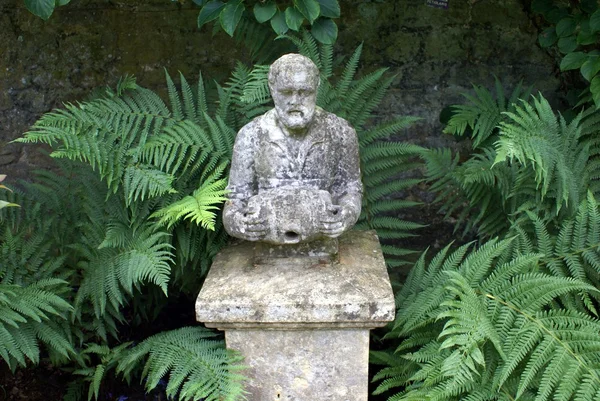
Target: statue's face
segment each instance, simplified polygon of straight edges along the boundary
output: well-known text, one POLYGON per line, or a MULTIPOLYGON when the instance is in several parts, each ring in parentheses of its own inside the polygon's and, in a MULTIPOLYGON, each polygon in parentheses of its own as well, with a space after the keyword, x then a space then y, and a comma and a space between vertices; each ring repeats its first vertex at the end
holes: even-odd
POLYGON ((281 75, 271 87, 271 92, 277 114, 280 121, 288 130, 302 130, 306 128, 311 121, 314 115, 317 92, 317 85, 315 85, 315 77, 305 71, 299 70, 286 75, 281 75))

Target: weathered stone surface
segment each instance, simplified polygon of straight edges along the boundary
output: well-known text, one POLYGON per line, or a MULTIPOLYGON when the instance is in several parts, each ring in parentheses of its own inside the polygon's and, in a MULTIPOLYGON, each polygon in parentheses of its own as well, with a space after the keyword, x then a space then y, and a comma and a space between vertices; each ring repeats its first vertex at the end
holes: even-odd
POLYGON ((254 264, 253 244, 246 242, 227 248, 216 257, 196 302, 196 316, 198 321, 203 322, 208 326, 222 329, 262 327, 290 329, 348 327, 372 328, 384 325, 394 318, 395 305, 387 271, 375 231, 350 231, 339 238, 339 253, 337 262, 319 261, 309 258, 290 258, 263 264, 254 264))
POLYGON ((339 254, 336 262, 317 260, 305 257, 271 259, 268 263, 256 263, 253 247, 266 245, 247 242, 227 248, 217 256, 197 300, 196 318, 208 326, 225 330, 226 346, 242 353, 249 369, 243 373, 250 378, 246 388, 252 401, 310 401, 317 400, 340 401, 366 401, 368 397, 368 371, 369 329, 384 325, 394 319, 394 298, 378 240, 374 231, 349 231, 339 238, 339 254))
POLYGON ((290 244, 306 242, 325 237, 335 238, 351 228, 356 222, 360 214, 362 189, 359 164, 358 143, 356 133, 345 120, 316 107, 316 99, 319 82, 319 72, 315 64, 307 57, 297 54, 288 54, 279 58, 271 65, 269 73, 269 86, 275 107, 242 128, 238 134, 234 147, 228 187, 230 200, 225 205, 223 216, 224 225, 229 234, 250 241, 263 241, 275 244, 290 244))
POLYGON ((256 401, 366 401, 368 397, 368 366, 369 330, 345 330, 282 331, 274 330, 230 330, 226 332, 226 347, 240 351, 245 358, 244 364, 250 368, 244 372, 250 379, 245 388, 249 393, 248 400, 256 401))

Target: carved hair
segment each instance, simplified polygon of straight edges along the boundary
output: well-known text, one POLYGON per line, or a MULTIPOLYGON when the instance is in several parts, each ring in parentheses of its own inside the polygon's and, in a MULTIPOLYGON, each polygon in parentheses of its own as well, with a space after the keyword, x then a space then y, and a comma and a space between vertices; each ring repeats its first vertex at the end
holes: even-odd
POLYGON ((289 74, 296 71, 307 71, 313 79, 315 87, 318 87, 320 81, 319 74, 319 70, 312 60, 300 54, 291 53, 284 55, 271 64, 268 77, 269 86, 273 86, 278 80, 280 76, 289 74))

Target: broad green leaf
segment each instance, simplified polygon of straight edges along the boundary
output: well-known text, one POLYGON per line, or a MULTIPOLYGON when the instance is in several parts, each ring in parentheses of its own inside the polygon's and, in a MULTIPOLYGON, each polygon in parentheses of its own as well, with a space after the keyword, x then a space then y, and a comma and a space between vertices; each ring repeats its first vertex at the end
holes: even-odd
POLYGON ((218 18, 221 12, 226 4, 221 1, 217 0, 212 0, 205 4, 204 6, 200 11, 198 18, 198 28, 201 28, 205 24, 218 18))
POLYGON ((596 32, 600 31, 600 10, 596 10, 591 16, 589 22, 590 29, 592 32, 596 32))
POLYGON ((559 38, 560 37, 566 37, 572 35, 575 31, 577 24, 573 18, 562 18, 556 26, 556 32, 559 38))
POLYGON ((552 0, 534 0, 531 4, 531 8, 535 13, 544 14, 551 10, 553 6, 553 4, 552 0))
POLYGON ((570 37, 560 38, 558 41, 558 47, 560 52, 564 54, 570 53, 574 51, 577 47, 577 42, 575 37, 573 36, 568 36, 570 37))
POLYGON ((289 29, 286 23, 284 13, 281 11, 277 11, 276 15, 270 20, 270 23, 272 28, 278 35, 282 35, 286 33, 289 29))
POLYGON ((587 81, 591 81, 594 76, 600 71, 600 57, 596 56, 587 57, 587 61, 584 62, 580 69, 581 73, 587 81))
POLYGON ((304 19, 303 15, 297 10, 293 7, 288 7, 285 12, 285 20, 288 27, 297 32, 300 28, 304 19))
POLYGON ((337 26, 333 20, 324 18, 319 18, 313 25, 311 31, 316 40, 324 44, 332 44, 337 40, 338 30, 337 26))
POLYGON ((577 35, 577 41, 579 45, 588 45, 596 43, 598 37, 597 33, 593 32, 590 27, 589 20, 582 20, 580 23, 580 29, 577 35))
POLYGON ((558 39, 556 32, 554 27, 549 27, 539 34, 539 42, 541 47, 546 48, 551 46, 555 44, 558 39))
POLYGON ((274 1, 269 1, 265 3, 257 2, 254 7, 253 12, 254 10, 254 15, 256 19, 259 23, 263 23, 270 20, 277 12, 277 7, 274 1))
POLYGON ((295 7, 303 14, 305 18, 307 18, 310 23, 313 24, 315 20, 319 17, 320 13, 320 7, 319 3, 315 0, 294 0, 293 2, 295 7))
POLYGON ((600 76, 595 76, 592 80, 590 84, 590 92, 592 93, 592 97, 597 108, 600 106, 600 76))
POLYGON ((232 37, 242 17, 245 8, 242 0, 235 0, 227 3, 220 15, 220 23, 223 29, 232 37))
POLYGON ((28 10, 35 15, 45 20, 49 19, 53 12, 56 4, 55 0, 25 0, 25 5, 28 10))
POLYGON ((206 2, 206 0, 192 0, 195 4, 199 6, 203 6, 206 2))
POLYGON ((71 0, 56 0, 56 6, 63 6, 69 3, 70 3, 71 0))
POLYGON ((568 54, 561 60, 560 67, 561 71, 573 70, 574 69, 579 69, 587 59, 587 54, 583 52, 573 52, 568 54))
POLYGON ((320 7, 320 11, 321 16, 331 18, 339 18, 341 13, 340 6, 338 0, 318 0, 320 7))

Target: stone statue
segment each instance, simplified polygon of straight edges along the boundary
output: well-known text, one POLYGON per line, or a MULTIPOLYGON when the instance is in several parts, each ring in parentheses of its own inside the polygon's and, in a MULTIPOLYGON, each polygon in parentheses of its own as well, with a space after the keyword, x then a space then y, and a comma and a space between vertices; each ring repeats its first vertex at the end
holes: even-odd
POLYGON ((228 187, 230 191, 223 215, 225 229, 232 236, 251 241, 259 241, 274 244, 297 244, 325 238, 336 238, 355 224, 360 214, 362 190, 359 164, 358 143, 355 130, 343 119, 316 106, 317 91, 319 84, 319 71, 311 60, 299 54, 286 54, 271 64, 269 75, 269 86, 275 107, 252 121, 240 130, 235 141, 228 187))

